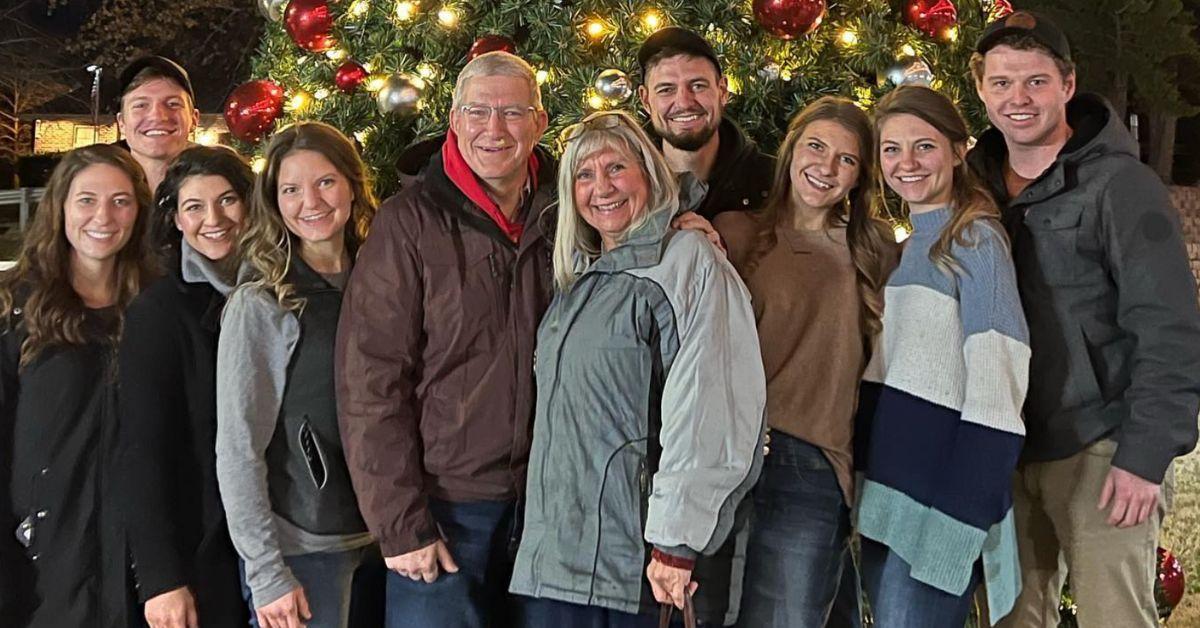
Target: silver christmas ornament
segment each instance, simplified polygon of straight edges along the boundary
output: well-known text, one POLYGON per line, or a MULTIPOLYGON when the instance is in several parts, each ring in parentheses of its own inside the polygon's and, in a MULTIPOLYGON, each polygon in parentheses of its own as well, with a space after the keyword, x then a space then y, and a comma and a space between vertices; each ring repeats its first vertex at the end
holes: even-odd
POLYGON ((422 99, 425 88, 425 82, 419 77, 401 73, 395 73, 386 78, 376 95, 379 111, 384 114, 395 114, 403 116, 416 114, 422 106, 422 99))
POLYGON ((615 102, 627 100, 632 94, 632 85, 626 73, 617 69, 608 69, 601 72, 595 80, 594 86, 598 94, 607 100, 615 102))
POLYGON ((877 75, 877 84, 881 86, 888 84, 893 86, 910 85, 930 86, 933 79, 932 71, 928 63, 919 57, 909 56, 904 56, 897 59, 893 64, 882 70, 877 75))
POLYGON ((276 23, 281 22, 288 0, 257 0, 258 7, 262 15, 269 20, 276 23))

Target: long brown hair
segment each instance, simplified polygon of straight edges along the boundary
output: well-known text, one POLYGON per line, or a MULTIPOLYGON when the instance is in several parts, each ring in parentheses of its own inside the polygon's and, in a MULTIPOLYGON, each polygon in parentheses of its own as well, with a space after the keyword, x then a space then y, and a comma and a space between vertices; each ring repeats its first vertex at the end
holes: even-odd
MULTIPOLYGON (((952 245, 970 246, 974 244, 968 234, 971 224, 978 220, 987 221, 1001 237, 1006 238, 1004 230, 999 224, 999 209, 987 188, 968 166, 965 157, 966 146, 970 136, 963 118, 951 100, 943 94, 923 86, 910 85, 899 87, 886 95, 878 102, 874 112, 875 140, 875 155, 880 151, 880 130, 888 117, 903 114, 915 116, 931 126, 948 139, 959 161, 953 171, 951 217, 930 249, 928 258, 946 273, 957 273, 962 269, 952 254, 952 245)), ((879 188, 883 186, 883 174, 879 171, 879 188)))
POLYGON ((870 178, 874 170, 873 135, 869 118, 851 100, 826 95, 808 105, 791 119, 786 137, 779 148, 772 190, 758 216, 759 229, 752 249, 743 264, 743 273, 750 275, 764 256, 777 244, 776 226, 791 218, 791 172, 794 150, 809 125, 819 120, 829 120, 837 123, 858 137, 860 152, 859 179, 841 203, 826 213, 826 229, 845 226, 847 242, 855 268, 860 302, 862 331, 866 339, 880 331, 883 305, 881 291, 887 279, 890 256, 889 249, 895 247, 892 229, 879 215, 870 178))
POLYGON ((140 167, 126 151, 111 145, 93 145, 73 150, 65 155, 54 170, 26 235, 15 267, 0 278, 0 314, 9 330, 16 324, 14 306, 24 296, 21 318, 24 322, 27 336, 21 347, 20 366, 25 367, 47 348, 64 345, 83 345, 91 339, 84 330, 89 310, 72 286, 70 263, 73 248, 66 236, 64 211, 72 182, 79 173, 92 165, 105 164, 119 169, 131 180, 137 207, 137 214, 130 239, 116 255, 117 323, 105 331, 104 340, 115 344, 120 335, 120 325, 125 307, 156 273, 157 268, 149 241, 149 225, 152 213, 151 196, 145 175, 140 167))
POLYGON ((253 280, 272 292, 282 307, 291 310, 300 309, 302 302, 292 297, 293 286, 285 280, 290 264, 293 239, 282 218, 277 199, 278 177, 283 159, 295 151, 308 150, 321 154, 347 179, 353 192, 350 220, 344 230, 345 244, 352 260, 366 237, 377 206, 366 167, 351 141, 334 127, 320 122, 301 122, 281 130, 272 137, 265 152, 265 167, 256 182, 248 213, 247 227, 239 238, 239 250, 256 275, 253 280))

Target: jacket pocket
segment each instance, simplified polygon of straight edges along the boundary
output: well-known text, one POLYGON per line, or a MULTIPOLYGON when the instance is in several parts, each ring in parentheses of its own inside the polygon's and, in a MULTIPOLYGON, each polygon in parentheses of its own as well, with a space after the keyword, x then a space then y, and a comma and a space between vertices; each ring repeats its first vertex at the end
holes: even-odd
POLYGON ((1083 210, 1082 205, 1062 205, 1051 211, 1039 211, 1036 207, 1025 219, 1025 223, 1033 234, 1035 251, 1039 268, 1047 285, 1064 286, 1075 285, 1081 282, 1082 274, 1082 261, 1079 254, 1079 244, 1083 210))

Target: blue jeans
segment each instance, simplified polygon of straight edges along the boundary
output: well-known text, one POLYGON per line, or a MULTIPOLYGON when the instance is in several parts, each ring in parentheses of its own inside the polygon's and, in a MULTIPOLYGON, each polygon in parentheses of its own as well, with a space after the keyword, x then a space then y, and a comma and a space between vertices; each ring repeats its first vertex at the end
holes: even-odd
POLYGON ((516 524, 515 501, 482 501, 457 503, 431 499, 428 507, 440 528, 459 571, 453 574, 442 572, 434 583, 412 580, 393 572, 387 574, 386 628, 502 628, 513 625, 513 601, 507 592, 512 570, 511 548, 516 524))
POLYGON ((739 625, 748 628, 787 628, 798 626, 819 628, 826 625, 838 599, 837 625, 860 626, 859 591, 848 546, 851 529, 848 510, 834 471, 820 448, 784 433, 772 431, 770 453, 765 457, 762 475, 754 491, 754 515, 748 549, 744 589, 739 625))
MULTIPOLYGON (((346 628, 369 625, 369 619, 351 622, 352 591, 358 597, 356 573, 359 578, 368 575, 360 572, 360 567, 379 570, 377 547, 371 546, 340 552, 322 552, 284 557, 284 562, 303 588, 312 616, 305 624, 309 628, 346 628)), ((243 596, 250 608, 250 626, 257 628, 256 602, 252 600, 249 588, 245 584, 244 567, 238 562, 242 574, 243 596)), ((357 614, 361 619, 366 611, 358 603, 357 614)), ((364 583, 370 578, 363 578, 364 583)))
POLYGON ((521 621, 518 625, 523 628, 658 628, 658 616, 626 613, 599 607, 582 605, 541 598, 520 597, 521 621))
POLYGON ((963 594, 955 595, 933 587, 912 578, 910 565, 885 545, 864 537, 861 541, 863 582, 876 626, 891 628, 963 628, 971 610, 973 594, 981 578, 981 561, 976 562, 969 585, 963 594))

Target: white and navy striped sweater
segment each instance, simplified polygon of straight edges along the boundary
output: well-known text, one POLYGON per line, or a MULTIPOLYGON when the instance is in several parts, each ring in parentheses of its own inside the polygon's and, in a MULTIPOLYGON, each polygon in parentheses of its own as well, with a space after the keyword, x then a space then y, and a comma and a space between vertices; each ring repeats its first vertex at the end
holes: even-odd
POLYGON ((951 215, 947 208, 911 216, 914 229, 897 268, 886 285, 882 338, 865 372, 856 430, 860 439, 855 459, 864 480, 858 510, 858 527, 862 535, 884 544, 911 565, 912 578, 955 595, 965 593, 975 562, 982 558, 993 622, 1010 612, 1021 585, 1012 512, 1012 478, 1025 433, 1020 411, 1028 385, 1028 332, 1020 302, 1011 258, 998 224, 975 222, 967 231, 969 246, 953 245, 952 252, 960 271, 949 275, 929 260, 929 250, 951 215))

